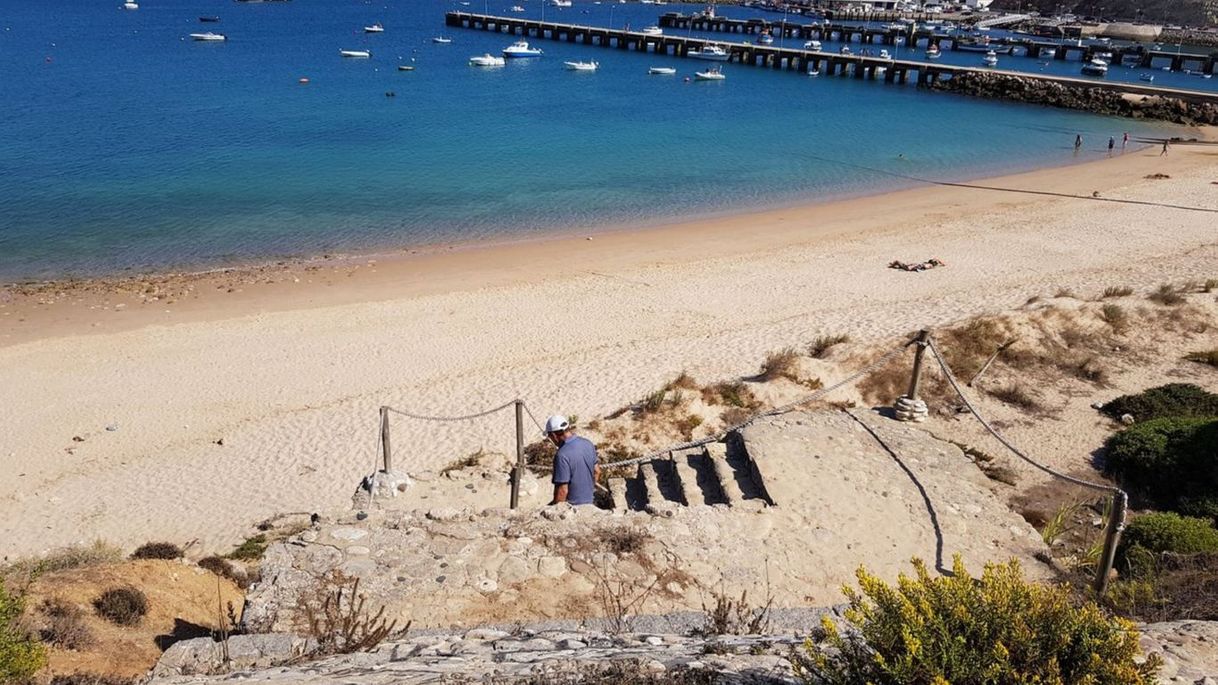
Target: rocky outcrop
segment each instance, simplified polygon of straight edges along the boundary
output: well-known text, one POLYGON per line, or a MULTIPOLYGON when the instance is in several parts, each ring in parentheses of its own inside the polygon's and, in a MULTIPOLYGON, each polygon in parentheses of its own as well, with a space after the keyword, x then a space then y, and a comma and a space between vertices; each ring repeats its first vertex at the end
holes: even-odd
POLYGON ((1107 115, 1161 120, 1186 125, 1218 125, 1218 106, 1208 103, 1194 103, 1172 98, 1135 95, 1105 88, 1073 86, 1060 83, 990 72, 972 72, 955 75, 951 78, 938 81, 932 86, 935 90, 973 96, 1037 104, 1085 111, 1107 115))

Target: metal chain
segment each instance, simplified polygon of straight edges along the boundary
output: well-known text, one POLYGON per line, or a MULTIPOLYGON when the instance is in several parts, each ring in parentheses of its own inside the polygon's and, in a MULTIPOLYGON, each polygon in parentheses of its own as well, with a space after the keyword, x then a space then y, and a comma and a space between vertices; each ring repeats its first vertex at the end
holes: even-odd
POLYGON ((969 411, 994 438, 1014 454, 1036 468, 1052 476, 1088 488, 1113 493, 1123 493, 1120 488, 1092 482, 1063 474, 1035 461, 1016 447, 987 422, 964 394, 961 388, 932 338, 929 342, 929 347, 942 370, 946 379, 969 411))
POLYGON ((388 411, 418 420, 445 422, 450 422, 470 420, 490 415, 514 405, 517 400, 513 400, 504 404, 482 412, 463 416, 432 416, 416 414, 391 407, 385 407, 388 411))
POLYGON ((741 430, 761 418, 787 413, 798 407, 817 400, 831 392, 855 381, 885 364, 908 347, 913 340, 891 350, 876 360, 831 386, 828 386, 800 399, 782 406, 757 413, 742 422, 725 428, 713 435, 700 439, 681 443, 657 450, 637 458, 605 463, 605 467, 621 467, 634 465, 655 459, 667 453, 703 446, 710 443, 720 441, 730 433, 741 430))

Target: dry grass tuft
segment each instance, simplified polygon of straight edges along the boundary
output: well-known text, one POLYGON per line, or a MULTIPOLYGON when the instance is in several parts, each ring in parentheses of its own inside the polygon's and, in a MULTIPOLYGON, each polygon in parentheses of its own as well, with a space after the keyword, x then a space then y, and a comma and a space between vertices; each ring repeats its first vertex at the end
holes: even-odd
POLYGON ((39 634, 42 641, 63 649, 76 650, 88 647, 94 643, 95 639, 84 620, 85 612, 77 606, 59 598, 45 599, 38 611, 47 619, 39 634))
POLYGON ((1202 285, 1201 292, 1206 293, 1210 293, 1218 289, 1218 279, 1207 279, 1202 285))
POLYGON ((1071 288, 1064 287, 1055 292, 1054 298, 1059 298, 1078 299, 1076 294, 1071 288))
POLYGON ((1126 286, 1110 286, 1104 290, 1101 296, 1101 299, 1124 297, 1130 296, 1134 293, 1133 288, 1126 286))
POLYGON ((708 406, 717 404, 748 409, 758 408, 761 404, 753 392, 743 381, 726 381, 704 386, 701 391, 703 400, 708 406))
POLYGON ((126 677, 109 674, 86 672, 78 672, 67 674, 56 674, 51 679, 49 685, 138 685, 143 679, 139 677, 126 677))
POLYGON ((134 560, 141 559, 174 560, 179 559, 183 557, 184 551, 175 544, 167 542, 150 542, 142 545, 135 550, 129 557, 134 560))
POLYGON ((678 389, 691 390, 696 390, 698 387, 698 382, 684 370, 664 387, 667 390, 674 390, 678 389))
POLYGON ((768 382, 783 378, 796 382, 800 382, 799 369, 799 354, 794 348, 788 347, 767 355, 761 366, 761 370, 758 378, 762 381, 768 382))
POLYGON ((643 551, 647 542, 652 539, 646 532, 634 528, 624 527, 616 527, 614 528, 602 528, 597 531, 597 537, 602 548, 619 555, 636 554, 643 551))
POLYGON ((770 627, 770 614, 773 607, 774 597, 768 597, 764 605, 755 608, 748 602, 747 591, 742 591, 739 600, 733 600, 721 591, 716 591, 711 594, 715 602, 714 607, 709 609, 703 601, 704 622, 702 627, 696 630, 697 634, 704 636, 731 635, 757 635, 768 634, 770 627))
POLYGON ((849 336, 844 334, 837 335, 830 335, 820 336, 813 340, 808 347, 808 354, 813 358, 824 358, 828 353, 830 349, 836 346, 850 342, 849 336))
POLYGON ((298 602, 298 615, 307 635, 315 640, 316 647, 311 656, 316 657, 365 651, 375 647, 390 636, 406 633, 410 627, 410 622, 400 631, 396 631, 397 621, 386 621, 384 606, 373 614, 366 606, 366 598, 359 593, 359 578, 349 578, 336 570, 318 580, 313 596, 302 596, 298 602))
POLYGON ((139 624, 148 609, 147 597, 142 591, 133 587, 128 586, 112 588, 102 593, 93 603, 98 614, 110 622, 120 626, 133 626, 139 624))
POLYGON ((727 408, 721 412, 720 419, 723 423, 725 427, 735 426, 743 422, 752 416, 753 412, 743 408, 734 406, 727 408))
POLYGON ((1218 367, 1218 349, 1212 349, 1212 350, 1192 352, 1185 356, 1185 360, 1205 364, 1211 366, 1218 367))
POLYGON ((92 566, 122 562, 124 557, 121 549, 98 540, 91 544, 66 547, 49 553, 45 557, 22 560, 0 569, 0 577, 13 576, 25 576, 28 580, 46 573, 51 573, 92 566))
POLYGON ((1107 303, 1102 306, 1100 314, 1100 318, 1111 327, 1114 332, 1119 334, 1128 330, 1129 324, 1129 317, 1125 309, 1119 305, 1111 303, 1107 303))
POLYGON ((1154 292, 1147 296, 1147 299, 1162 305, 1169 306, 1177 306, 1183 304, 1187 299, 1180 293, 1178 289, 1170 284, 1163 284, 1154 292))
POLYGON ((446 475, 450 473, 475 467, 481 462, 486 453, 481 447, 478 451, 456 460, 444 467, 440 472, 441 475, 446 475))
POLYGON ((1004 386, 993 389, 987 389, 986 392, 993 397, 1005 403, 1025 411, 1032 412, 1039 410, 1041 406, 1037 399, 1021 387, 1014 384, 1004 386))

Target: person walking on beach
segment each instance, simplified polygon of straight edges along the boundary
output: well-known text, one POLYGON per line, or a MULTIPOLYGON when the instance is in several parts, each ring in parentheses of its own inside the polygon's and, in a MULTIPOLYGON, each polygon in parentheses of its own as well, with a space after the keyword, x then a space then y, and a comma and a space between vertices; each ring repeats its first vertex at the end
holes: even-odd
POLYGON ((1083 143, 1082 139, 1081 134, 1076 134, 1076 138, 1074 144, 1074 151, 1077 153, 1080 149, 1083 143))
POLYGON ((564 502, 574 505, 592 504, 594 500, 594 490, 600 474, 596 449, 592 442, 582 437, 574 435, 567 417, 555 415, 547 419, 544 430, 547 438, 559 448, 554 458, 552 482, 554 486, 552 505, 564 502))
POLYGON ((1113 152, 1115 145, 1115 139, 1110 136, 1108 143, 1108 151, 1110 157, 1113 152))
POLYGON ((1122 147, 1123 151, 1126 148, 1129 141, 1129 136, 1128 132, 1124 132, 1123 137, 1122 143, 1122 147))
POLYGON ((1161 155, 1159 156, 1163 156, 1168 154, 1169 144, 1169 139, 1164 139, 1162 146, 1161 155))

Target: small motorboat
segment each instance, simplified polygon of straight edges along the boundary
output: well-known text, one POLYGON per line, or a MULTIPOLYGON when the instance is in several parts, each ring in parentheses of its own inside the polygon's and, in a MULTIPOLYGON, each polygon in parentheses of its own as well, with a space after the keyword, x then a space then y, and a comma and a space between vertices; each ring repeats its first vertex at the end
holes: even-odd
POLYGON ((381 23, 377 22, 369 26, 364 26, 364 33, 380 33, 384 32, 384 28, 381 23))
POLYGON ((121 8, 125 10, 135 10, 139 9, 139 5, 135 2, 130 0, 123 3, 121 8))
POLYGON ((415 67, 411 65, 400 65, 397 67, 398 71, 414 71, 415 67))
POLYGON ((768 31, 764 31, 758 36, 757 41, 757 45, 772 45, 774 41, 773 37, 768 31))
POLYGON ((198 16, 198 21, 202 23, 216 23, 220 21, 220 18, 217 16, 198 16))
POLYGON ((715 44, 708 44, 699 49, 691 49, 686 53, 689 58, 714 61, 727 61, 730 55, 728 51, 722 46, 715 44))
POLYGON ((1093 58, 1082 66, 1081 71, 1082 75, 1095 76, 1104 76, 1108 73, 1109 67, 1108 62, 1098 58, 1093 58))
POLYGON ((1101 51, 1093 53, 1093 58, 1096 59, 1102 60, 1108 63, 1111 63, 1113 59, 1113 54, 1108 51, 1101 51))
POLYGON ((677 70, 672 67, 653 67, 655 66, 649 68, 648 73, 650 75, 675 75, 677 70))
POLYGON ((851 55, 852 53, 851 49, 847 46, 842 46, 839 51, 839 54, 844 55, 851 55))
POLYGON ((821 74, 819 69, 812 69, 807 72, 808 76, 813 77, 817 77, 821 74))
POLYGON ((700 72, 695 72, 695 80, 702 81, 720 81, 726 78, 719 67, 711 67, 710 69, 700 72))
POLYGON ((803 49, 807 50, 816 51, 822 51, 822 45, 821 41, 817 40, 809 40, 804 43, 803 49))
POLYGON ((892 58, 889 52, 885 49, 881 49, 880 54, 879 52, 878 58, 887 60, 891 60, 892 58))
POLYGON ((433 37, 432 42, 438 44, 449 44, 453 41, 451 38, 440 36, 436 36, 438 37, 433 37))
POLYGON ((940 49, 936 46, 932 45, 926 50, 925 54, 926 58, 931 59, 937 59, 941 57, 941 53, 940 49))
POLYGON ((211 32, 206 32, 204 33, 191 33, 189 37, 196 41, 211 42, 221 42, 226 41, 226 36, 222 34, 211 32))
POLYGON ((998 63, 998 58, 997 54, 993 51, 989 51, 983 58, 983 64, 987 67, 996 67, 998 63))
POLYGON ((500 67, 505 66, 506 62, 505 57, 495 56, 488 53, 483 55, 470 57, 469 62, 470 66, 487 67, 500 67))
POLYGON ((572 0, 550 0, 550 4, 555 7, 562 8, 572 7, 572 0))
POLYGON ((518 5, 514 5, 508 10, 512 12, 519 13, 525 12, 525 8, 518 5))
POLYGON ((532 48, 527 41, 517 41, 502 51, 503 56, 507 58, 521 58, 538 57, 542 55, 542 50, 537 48, 532 48))
POLYGON ((653 25, 647 26, 641 29, 640 33, 651 36, 658 36, 663 35, 663 31, 661 27, 653 25))
POLYGON ((1155 78, 1153 74, 1144 73, 1139 76, 1139 80, 1145 82, 1154 82, 1155 78))
POLYGON ((564 64, 568 70, 588 72, 596 71, 598 68, 598 63, 594 61, 566 61, 564 64))
POLYGON ((347 58, 371 58, 371 52, 367 50, 344 50, 340 49, 340 56, 347 58))

